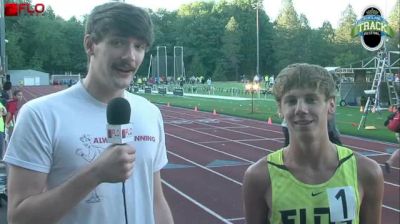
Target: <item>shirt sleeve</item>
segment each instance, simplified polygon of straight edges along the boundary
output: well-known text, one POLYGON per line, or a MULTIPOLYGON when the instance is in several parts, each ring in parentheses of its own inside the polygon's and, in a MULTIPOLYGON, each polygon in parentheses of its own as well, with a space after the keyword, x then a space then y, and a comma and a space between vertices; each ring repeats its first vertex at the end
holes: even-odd
POLYGON ((13 115, 15 114, 17 107, 16 101, 11 101, 7 103, 6 107, 7 111, 11 113, 13 115))
POLYGON ((10 164, 32 170, 45 173, 49 173, 52 162, 52 145, 50 137, 50 132, 45 124, 44 115, 39 113, 27 104, 26 104, 20 109, 19 118, 17 121, 12 134, 8 148, 4 157, 4 161, 10 164))
POLYGON ((157 107, 158 117, 157 121, 159 130, 159 140, 157 148, 156 156, 154 162, 154 167, 153 165, 154 172, 156 172, 162 169, 168 162, 166 149, 165 138, 165 134, 164 130, 163 119, 161 113, 157 107))

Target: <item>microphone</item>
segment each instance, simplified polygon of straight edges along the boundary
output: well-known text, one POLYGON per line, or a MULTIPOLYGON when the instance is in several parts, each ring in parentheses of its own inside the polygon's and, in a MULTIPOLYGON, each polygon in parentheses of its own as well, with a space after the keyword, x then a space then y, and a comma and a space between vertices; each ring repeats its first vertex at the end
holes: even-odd
MULTIPOLYGON (((125 99, 121 97, 118 97, 113 99, 108 103, 106 112, 107 118, 107 137, 109 143, 120 144, 125 144, 134 140, 133 133, 133 128, 131 122, 130 124, 131 108, 129 102, 125 99)), ((125 224, 128 224, 127 208, 126 204, 125 185, 125 180, 122 184, 123 204, 124 208, 125 224)))
POLYGON ((134 140, 132 123, 130 123, 131 109, 129 102, 124 98, 118 97, 113 99, 108 103, 106 112, 107 116, 107 137, 109 143, 120 144, 124 144, 130 142, 134 140))

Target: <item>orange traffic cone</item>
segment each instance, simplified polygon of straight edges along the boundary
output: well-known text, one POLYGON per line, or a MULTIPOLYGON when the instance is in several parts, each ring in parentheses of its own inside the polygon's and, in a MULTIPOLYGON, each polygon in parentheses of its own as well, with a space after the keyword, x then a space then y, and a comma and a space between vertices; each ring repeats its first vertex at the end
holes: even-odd
POLYGON ((217 110, 213 109, 213 115, 217 115, 216 111, 217 110))
POLYGON ((267 123, 268 124, 272 124, 272 120, 271 117, 269 117, 267 123))
POLYGON ((170 103, 168 101, 167 103, 167 107, 170 107, 170 103))
POLYGON ((360 108, 360 112, 363 112, 364 111, 364 107, 362 105, 360 108))
POLYGON ((198 109, 196 105, 194 108, 194 111, 198 111, 198 109))

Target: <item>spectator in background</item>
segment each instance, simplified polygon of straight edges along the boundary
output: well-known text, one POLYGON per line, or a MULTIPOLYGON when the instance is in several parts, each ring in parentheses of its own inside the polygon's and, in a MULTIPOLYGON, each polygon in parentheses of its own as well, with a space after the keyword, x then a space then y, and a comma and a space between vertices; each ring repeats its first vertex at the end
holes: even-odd
POLYGON ((258 74, 254 76, 253 81, 253 82, 258 83, 259 83, 259 81, 260 79, 258 74))
MULTIPOLYGON (((390 131, 395 132, 395 136, 397 140, 398 143, 400 143, 400 122, 398 119, 400 111, 400 107, 398 107, 396 111, 388 116, 388 117, 384 123, 385 127, 386 125, 390 131)), ((391 155, 388 160, 384 163, 384 167, 386 172, 389 173, 391 172, 391 169, 394 164, 399 164, 400 162, 400 150, 396 149, 391 155)))
POLYGON ((288 146, 289 144, 289 133, 286 120, 283 117, 281 125, 283 134, 284 136, 284 147, 288 146))
MULTIPOLYGON (((3 155, 3 153, 5 146, 5 126, 4 121, 1 117, 0 120, 0 163, 3 155)), ((3 116, 7 115, 7 111, 4 105, 0 102, 0 115, 3 116)))
POLYGON ((210 90, 211 87, 211 83, 212 84, 211 78, 208 78, 207 80, 207 84, 210 90))
POLYGON ((212 86, 211 87, 212 83, 210 76, 207 80, 207 90, 209 94, 211 94, 212 86))
POLYGON ((268 88, 269 86, 269 76, 267 73, 264 78, 264 84, 265 88, 268 88))
POLYGON ((179 78, 178 79, 180 87, 181 88, 185 87, 184 86, 184 83, 185 81, 183 76, 179 78))
POLYGON ((12 83, 9 81, 5 81, 3 85, 3 89, 1 93, 1 101, 4 106, 6 105, 8 100, 10 99, 12 88, 12 83))
POLYGON ((138 77, 137 80, 137 85, 140 87, 138 88, 142 88, 143 82, 142 83, 142 78, 138 77))
POLYGON ((9 100, 6 105, 7 114, 6 116, 5 125, 7 133, 7 139, 5 140, 9 141, 13 132, 15 121, 16 123, 17 116, 20 108, 22 104, 23 95, 21 90, 18 89, 13 91, 13 99, 9 100))
POLYGON ((272 74, 269 78, 269 86, 272 87, 274 85, 275 81, 274 82, 274 77, 272 74))
MULTIPOLYGON (((391 173, 391 169, 394 164, 397 164, 397 167, 400 163, 400 149, 396 149, 391 155, 387 161, 385 163, 385 170, 387 173, 391 173)), ((399 139, 398 140, 400 143, 399 139)))

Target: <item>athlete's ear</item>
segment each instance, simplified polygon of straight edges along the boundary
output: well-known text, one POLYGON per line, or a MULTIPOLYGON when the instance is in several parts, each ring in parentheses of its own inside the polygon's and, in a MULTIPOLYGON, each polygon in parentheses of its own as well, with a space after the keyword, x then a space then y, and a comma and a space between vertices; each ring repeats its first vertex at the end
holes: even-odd
POLYGON ((329 99, 328 102, 328 113, 330 114, 334 114, 336 111, 336 101, 334 97, 333 97, 329 99))
POLYGON ((94 42, 90 35, 91 34, 86 34, 84 38, 84 46, 87 56, 89 56, 89 57, 94 54, 94 42))

